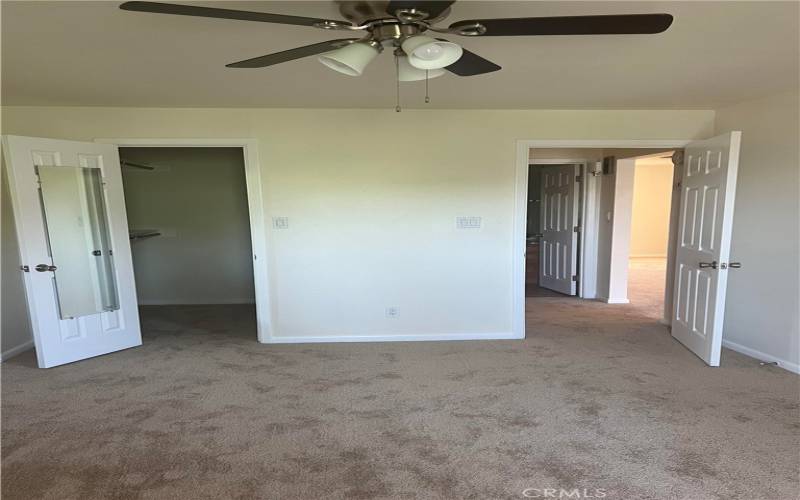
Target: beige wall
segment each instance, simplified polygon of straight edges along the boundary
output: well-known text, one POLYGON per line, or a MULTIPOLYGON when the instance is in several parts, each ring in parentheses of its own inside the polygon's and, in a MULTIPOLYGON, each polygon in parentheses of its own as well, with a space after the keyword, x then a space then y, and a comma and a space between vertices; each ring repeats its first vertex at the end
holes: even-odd
POLYGON ((3 133, 85 140, 101 137, 156 138, 246 137, 258 139, 266 220, 279 216, 289 217, 289 230, 267 230, 274 336, 394 335, 443 333, 509 333, 511 328, 512 292, 512 233, 517 139, 683 139, 708 137, 712 132, 714 112, 702 110, 676 111, 482 111, 368 110, 176 109, 8 107, 3 109, 3 133), (480 230, 456 230, 456 216, 481 216, 484 224, 480 230), (385 307, 397 306, 397 318, 386 318, 385 307))
POLYGON ((249 218, 243 155, 241 148, 127 148, 120 148, 120 157, 135 163, 157 166, 151 171, 133 168, 123 168, 124 195, 130 229, 158 229, 162 236, 133 241, 132 251, 138 300, 140 304, 200 304, 255 303, 249 218))
POLYGON ((670 158, 636 159, 634 182, 630 253, 630 257, 666 257, 667 253, 669 222, 672 187, 672 180, 674 167, 670 158))
POLYGON ((776 359, 784 366, 800 371, 800 282, 800 241, 798 222, 800 212, 798 186, 800 182, 800 126, 798 122, 800 100, 797 90, 717 110, 716 133, 723 133, 732 130, 742 130, 742 143, 735 203, 731 253, 731 261, 741 261, 743 268, 729 271, 724 337, 725 344, 762 359, 776 359))

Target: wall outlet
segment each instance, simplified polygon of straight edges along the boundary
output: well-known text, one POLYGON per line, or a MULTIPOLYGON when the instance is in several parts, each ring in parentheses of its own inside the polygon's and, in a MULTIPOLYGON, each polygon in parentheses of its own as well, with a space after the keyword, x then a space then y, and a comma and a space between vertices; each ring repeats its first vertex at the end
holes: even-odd
POLYGON ((273 224, 273 228, 276 229, 288 229, 289 225, 288 217, 274 217, 272 218, 273 224))
POLYGON ((385 311, 387 319, 388 318, 395 318, 398 316, 399 312, 398 308, 395 306, 388 306, 385 311))
POLYGON ((481 227, 481 217, 469 216, 460 216, 456 218, 456 227, 459 229, 477 229, 481 227))

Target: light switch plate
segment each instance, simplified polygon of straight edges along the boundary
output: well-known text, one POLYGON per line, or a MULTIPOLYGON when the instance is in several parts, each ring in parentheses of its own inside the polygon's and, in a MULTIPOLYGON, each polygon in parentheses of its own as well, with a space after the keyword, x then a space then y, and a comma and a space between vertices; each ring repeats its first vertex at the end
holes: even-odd
POLYGON ((272 218, 273 224, 273 228, 278 229, 288 229, 289 225, 288 217, 274 217, 272 218))
POLYGON ((460 216, 456 218, 456 227, 459 229, 477 229, 481 227, 482 222, 481 217, 469 216, 460 216))

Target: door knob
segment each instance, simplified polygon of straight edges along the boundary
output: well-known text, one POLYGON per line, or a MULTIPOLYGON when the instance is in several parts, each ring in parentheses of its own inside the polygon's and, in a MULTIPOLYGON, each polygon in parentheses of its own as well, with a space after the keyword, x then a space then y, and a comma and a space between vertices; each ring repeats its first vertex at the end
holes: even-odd
POLYGON ((699 264, 699 268, 708 268, 717 269, 718 265, 717 261, 716 261, 709 262, 700 262, 699 264))
POLYGON ((54 265, 40 264, 35 267, 35 271, 41 272, 54 271, 58 268, 54 265))

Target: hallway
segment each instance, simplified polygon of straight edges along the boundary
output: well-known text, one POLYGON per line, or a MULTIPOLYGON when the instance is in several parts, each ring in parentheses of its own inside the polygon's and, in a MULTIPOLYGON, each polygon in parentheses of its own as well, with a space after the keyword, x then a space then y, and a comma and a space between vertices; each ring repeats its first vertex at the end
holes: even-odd
POLYGON ((586 308, 585 314, 593 314, 593 311, 603 310, 612 315, 620 315, 644 322, 648 321, 659 322, 663 316, 665 279, 666 273, 666 259, 660 258, 632 258, 629 265, 628 286, 628 292, 629 304, 608 304, 591 300, 583 300, 561 294, 534 286, 529 286, 528 290, 534 289, 536 293, 529 293, 526 299, 526 309, 540 311, 539 305, 547 305, 548 316, 557 315, 559 310, 566 309, 572 313, 575 309, 586 308))

